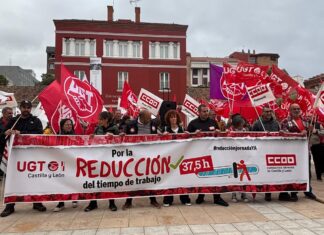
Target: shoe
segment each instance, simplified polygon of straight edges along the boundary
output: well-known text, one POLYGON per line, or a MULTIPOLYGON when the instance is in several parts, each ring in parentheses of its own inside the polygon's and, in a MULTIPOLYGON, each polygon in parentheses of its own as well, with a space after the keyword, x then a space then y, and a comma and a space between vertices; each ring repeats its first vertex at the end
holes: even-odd
POLYGON ((53 209, 53 212, 58 212, 62 210, 63 210, 65 205, 64 206, 64 202, 59 202, 57 206, 53 209))
POLYGON ((192 205, 191 202, 186 202, 185 205, 187 206, 191 206, 192 205))
POLYGON ((291 198, 289 194, 287 193, 280 193, 279 196, 278 200, 281 201, 291 201, 291 198))
POLYGON ((236 195, 236 193, 233 193, 232 196, 232 202, 236 203, 237 202, 238 202, 236 195))
POLYGON ((296 193, 291 193, 290 200, 290 201, 295 202, 299 201, 298 200, 298 197, 296 193))
POLYGON ((316 196, 311 192, 304 192, 304 194, 306 197, 307 198, 312 200, 316 200, 316 196))
POLYGON ((14 214, 15 208, 14 210, 14 205, 6 205, 5 209, 4 209, 0 215, 2 217, 6 217, 12 214, 13 212, 14 214))
POLYGON ((91 201, 88 206, 84 209, 85 212, 89 212, 93 210, 98 208, 97 204, 98 203, 94 202, 91 201))
POLYGON ((199 194, 197 199, 196 200, 196 204, 200 204, 204 203, 204 195, 203 194, 199 194))
POLYGON ((132 207, 132 203, 131 202, 127 202, 127 200, 123 206, 122 205, 122 210, 124 210, 128 209, 132 207))
POLYGON ((76 201, 72 201, 72 208, 77 208, 78 204, 78 202, 76 201))
POLYGON ((227 207, 228 206, 230 205, 220 197, 216 199, 214 199, 214 204, 216 204, 227 207))
POLYGON ((247 194, 243 193, 241 195, 241 199, 245 202, 249 202, 249 200, 246 195, 247 194))
POLYGON ((171 205, 168 203, 163 203, 164 208, 165 207, 169 207, 171 205))
POLYGON ((271 193, 266 193, 265 196, 265 201, 266 201, 270 202, 271 200, 271 193))
POLYGON ((33 209, 36 210, 40 211, 38 212, 42 212, 46 211, 46 207, 41 204, 43 203, 34 203, 33 205, 33 209))
POLYGON ((162 208, 161 207, 161 205, 156 201, 151 201, 151 204, 152 206, 157 208, 158 209, 162 208))
POLYGON ((117 211, 117 205, 116 207, 115 203, 110 203, 109 205, 109 209, 112 211, 117 211))

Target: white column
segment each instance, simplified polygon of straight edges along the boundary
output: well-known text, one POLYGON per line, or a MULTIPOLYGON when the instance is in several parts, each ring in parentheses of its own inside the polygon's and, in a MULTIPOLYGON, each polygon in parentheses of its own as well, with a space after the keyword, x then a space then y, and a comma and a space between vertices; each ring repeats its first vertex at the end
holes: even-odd
POLYGON ((169 59, 173 59, 174 57, 173 50, 175 49, 173 47, 174 43, 173 42, 169 42, 168 51, 168 57, 169 59))
MULTIPOLYGON (((143 58, 143 51, 142 53, 143 49, 143 43, 144 42, 140 41, 140 58, 143 58)), ((150 49, 149 48, 149 50, 150 50, 150 49)))
POLYGON ((160 51, 160 42, 155 42, 155 58, 161 58, 160 51))
POLYGON ((85 56, 90 56, 90 39, 85 39, 85 56))
POLYGON ((75 54, 75 39, 73 38, 68 39, 70 40, 70 56, 74 56, 75 54))
POLYGON ((113 40, 113 57, 118 57, 118 40, 113 40))
POLYGON ((66 42, 65 44, 66 38, 62 38, 62 56, 65 56, 66 54, 66 42))
POLYGON ((180 42, 178 42, 177 45, 177 59, 180 59, 180 42))
POLYGON ((132 58, 133 56, 132 51, 133 47, 132 49, 132 44, 133 42, 132 41, 128 41, 127 52, 127 58, 132 58))

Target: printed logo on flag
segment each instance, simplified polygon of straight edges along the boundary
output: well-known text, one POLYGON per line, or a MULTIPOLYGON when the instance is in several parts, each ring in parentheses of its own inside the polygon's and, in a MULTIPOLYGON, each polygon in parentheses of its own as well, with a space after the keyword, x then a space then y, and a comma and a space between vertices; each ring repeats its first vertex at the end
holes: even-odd
POLYGON ((71 119, 74 124, 74 129, 78 129, 79 122, 77 122, 77 118, 76 114, 71 108, 66 105, 62 104, 62 101, 59 103, 51 118, 51 125, 53 130, 57 130, 58 134, 60 131, 60 121, 63 119, 67 119, 65 118, 71 119))
POLYGON ((138 105, 141 107, 145 108, 151 112, 152 114, 156 116, 158 113, 161 105, 163 101, 162 99, 148 91, 142 88, 139 95, 138 101, 138 105))
POLYGON ((82 119, 84 119, 92 116, 97 111, 99 104, 98 100, 96 95, 94 94, 93 89, 90 85, 90 84, 82 82, 77 79, 72 77, 69 77, 65 80, 64 85, 64 91, 70 105, 78 114, 78 116, 82 119))
POLYGON ((320 99, 322 103, 323 106, 324 102, 324 91, 322 91, 320 95, 320 99))
POLYGON ((251 98, 254 98, 262 95, 263 94, 267 93, 269 90, 267 86, 265 85, 261 85, 263 86, 259 86, 249 89, 249 91, 251 98))
POLYGON ((198 106, 197 106, 188 100, 185 100, 184 104, 182 105, 185 107, 190 110, 190 111, 198 116, 199 115, 198 110, 198 106))

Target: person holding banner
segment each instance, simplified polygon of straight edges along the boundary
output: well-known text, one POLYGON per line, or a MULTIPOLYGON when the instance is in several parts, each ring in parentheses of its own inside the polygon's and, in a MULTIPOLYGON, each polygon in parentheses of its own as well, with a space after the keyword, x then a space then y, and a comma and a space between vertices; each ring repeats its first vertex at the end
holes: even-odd
MULTIPOLYGON (((164 127, 163 134, 171 134, 169 133, 175 134, 180 133, 184 133, 184 130, 181 124, 183 122, 182 121, 179 114, 176 110, 169 110, 165 115, 165 120, 166 126, 164 127)), ((191 205, 191 201, 189 197, 189 195, 180 195, 180 200, 182 204, 189 206, 191 205)), ((163 200, 163 206, 167 207, 173 204, 173 196, 165 196, 163 200)))
MULTIPOLYGON (((262 113, 260 118, 253 123, 252 127, 252 131, 263 132, 279 132, 280 130, 280 125, 276 119, 274 117, 274 113, 272 109, 271 109, 269 105, 264 105, 262 109, 262 113)), ((265 196, 265 201, 271 201, 271 193, 266 193, 265 196)))
MULTIPOLYGON (((146 134, 157 134, 158 128, 157 123, 153 120, 151 120, 151 112, 145 109, 142 109, 139 114, 138 119, 130 121, 126 126, 125 130, 127 135, 132 135, 141 134, 145 135, 146 134)), ((125 203, 121 209, 125 210, 132 207, 132 198, 127 198, 125 203)), ((156 197, 150 197, 150 199, 151 205, 157 208, 161 207, 159 203, 157 202, 156 197)))
MULTIPOLYGON (((10 119, 12 119, 13 115, 13 109, 10 107, 4 107, 2 110, 2 117, 0 119, 0 134, 3 135, 4 135, 4 131, 10 119)), ((2 159, 2 158, 4 150, 6 143, 5 138, 1 138, 0 149, 0 164, 2 159)), ((0 176, 4 175, 3 174, 2 170, 0 170, 0 176)))
MULTIPOLYGON (((7 126, 6 128, 5 135, 8 136, 15 134, 41 134, 43 133, 43 129, 42 124, 39 118, 36 117, 31 114, 32 104, 30 101, 25 100, 20 103, 20 106, 21 114, 13 118, 9 121, 7 126)), ((5 217, 10 215, 10 214, 14 213, 15 209, 14 206, 16 205, 13 203, 8 203, 2 213, 0 215, 1 217, 5 217)), ((33 203, 33 209, 42 212, 46 211, 46 207, 41 203, 33 203)))
MULTIPOLYGON (((209 118, 209 110, 207 106, 203 104, 202 104, 198 106, 198 110, 199 116, 195 119, 190 122, 187 128, 187 131, 193 133, 198 133, 202 131, 216 131, 218 128, 216 121, 209 118)), ((223 200, 220 195, 221 194, 214 194, 214 204, 216 204, 224 206, 228 206, 228 203, 223 200)), ((197 199, 196 200, 196 204, 200 204, 204 202, 204 194, 199 194, 197 199)))
MULTIPOLYGON (((299 133, 306 135, 312 128, 309 124, 308 120, 302 116, 301 108, 300 108, 299 104, 295 103, 294 103, 290 105, 289 110, 289 115, 286 119, 282 121, 281 125, 281 129, 284 131, 288 132, 299 133)), ((291 195, 285 192, 286 193, 280 193, 279 196, 279 200, 284 201, 298 201, 298 199, 297 192, 291 192, 291 195)), ((310 184, 310 191, 308 192, 304 192, 304 193, 307 198, 315 200, 316 196, 312 193, 312 188, 310 184)), ((311 175, 311 172, 308 173, 311 175)), ((310 168, 309 166, 309 170, 310 172, 310 168)), ((309 163, 310 165, 310 160, 309 163)))
MULTIPOLYGON (((68 118, 67 118, 60 120, 60 130, 59 134, 62 135, 73 135, 75 134, 74 125, 72 119, 68 118)), ((53 210, 54 212, 58 212, 64 209, 65 205, 65 203, 63 202, 59 202, 55 208, 53 210)), ((75 208, 77 207, 77 201, 72 201, 72 207, 75 208)))
MULTIPOLYGON (((96 128, 94 132, 95 135, 107 135, 105 134, 117 135, 119 134, 119 130, 116 124, 114 124, 113 118, 113 114, 109 112, 105 111, 104 111, 99 114, 98 123, 99 124, 96 128)), ((98 208, 97 201, 95 200, 91 200, 89 204, 85 209, 84 211, 87 212, 91 211, 98 208)), ((117 211, 117 207, 115 203, 114 199, 110 199, 109 202, 109 209, 112 211, 117 211)))

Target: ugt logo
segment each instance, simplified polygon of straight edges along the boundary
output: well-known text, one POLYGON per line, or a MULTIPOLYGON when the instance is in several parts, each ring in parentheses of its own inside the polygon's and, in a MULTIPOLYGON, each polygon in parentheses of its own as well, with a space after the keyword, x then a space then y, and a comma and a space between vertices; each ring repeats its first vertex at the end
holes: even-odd
POLYGON ((95 113, 98 108, 99 103, 96 96, 92 90, 92 88, 88 83, 84 82, 72 77, 69 77, 65 80, 64 85, 64 91, 70 105, 78 114, 78 116, 82 119, 87 118, 91 116, 95 113))

